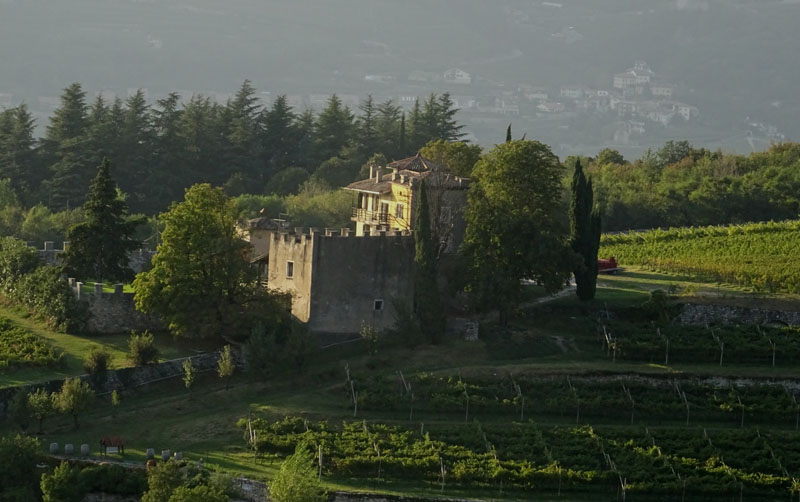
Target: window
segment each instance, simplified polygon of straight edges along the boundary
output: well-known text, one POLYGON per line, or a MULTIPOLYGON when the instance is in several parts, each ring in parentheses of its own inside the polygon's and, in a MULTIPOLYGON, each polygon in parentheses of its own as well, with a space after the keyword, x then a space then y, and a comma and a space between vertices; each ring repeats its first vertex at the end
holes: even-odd
POLYGON ((400 203, 397 203, 395 209, 395 217, 398 219, 404 219, 404 204, 400 203))
POLYGON ((374 302, 374 311, 381 311, 383 310, 384 302, 382 299, 375 299, 374 302))
POLYGON ((287 261, 286 270, 286 277, 289 278, 293 278, 294 264, 295 263, 291 261, 287 261))

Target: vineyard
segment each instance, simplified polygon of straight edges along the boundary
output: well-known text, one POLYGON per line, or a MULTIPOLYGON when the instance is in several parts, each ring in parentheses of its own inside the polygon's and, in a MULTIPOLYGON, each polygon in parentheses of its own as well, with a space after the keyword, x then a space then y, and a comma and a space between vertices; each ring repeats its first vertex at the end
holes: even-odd
POLYGON ((659 271, 694 275, 710 281, 741 285, 759 292, 800 294, 800 261, 797 256, 800 245, 800 220, 718 227, 678 228, 602 236, 600 256, 615 256, 621 265, 635 265, 659 271))
POLYGON ((524 420, 530 418, 577 423, 590 419, 596 422, 614 423, 679 424, 683 425, 704 424, 739 426, 758 424, 796 428, 800 419, 800 406, 797 400, 798 389, 778 384, 736 385, 719 381, 703 381, 662 377, 647 378, 618 375, 584 377, 523 375, 473 376, 466 378, 421 373, 412 377, 385 377, 356 381, 343 387, 340 402, 343 408, 382 413, 396 420, 426 420, 443 417, 463 421, 491 419, 524 420), (353 396, 357 396, 357 406, 353 406, 353 396))
POLYGON ((0 371, 8 371, 25 367, 47 367, 54 368, 61 367, 64 363, 63 355, 57 352, 42 338, 20 327, 16 326, 8 319, 0 317, 0 371))
POLYGON ((798 432, 693 428, 558 426, 541 426, 531 420, 503 424, 485 424, 475 421, 463 425, 421 424, 417 427, 374 424, 363 421, 344 421, 340 425, 289 417, 277 422, 241 419, 239 423, 250 446, 263 455, 286 455, 301 441, 308 441, 321 456, 321 474, 349 478, 400 480, 423 480, 434 486, 456 485, 545 494, 585 492, 617 498, 620 493, 657 497, 671 495, 704 500, 743 497, 747 500, 788 498, 799 492, 800 452, 792 446, 800 437, 798 432))

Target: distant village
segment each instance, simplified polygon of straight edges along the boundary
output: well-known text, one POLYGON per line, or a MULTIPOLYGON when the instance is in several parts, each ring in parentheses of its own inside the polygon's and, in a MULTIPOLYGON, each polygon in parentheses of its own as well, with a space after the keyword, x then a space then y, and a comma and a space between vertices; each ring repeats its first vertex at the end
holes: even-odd
MULTIPOLYGON (((527 83, 500 82, 472 74, 460 68, 449 68, 439 72, 415 70, 406 75, 382 74, 364 74, 358 93, 347 92, 336 93, 343 103, 355 111, 369 93, 378 102, 392 101, 407 111, 411 109, 418 98, 422 101, 428 92, 449 92, 465 123, 473 127, 519 117, 525 120, 563 122, 583 116, 595 116, 608 121, 614 133, 603 140, 618 145, 634 145, 648 132, 661 127, 689 124, 700 117, 701 109, 680 99, 687 92, 668 77, 657 73, 644 61, 636 61, 631 67, 613 75, 610 88, 594 88, 580 84, 566 83, 557 88, 527 83)), ((323 109, 331 93, 287 94, 287 103, 296 110, 323 109)), ((760 137, 773 142, 786 139, 775 126, 747 119, 748 136, 760 137)), ((36 101, 27 103, 41 123, 60 105, 59 96, 39 96, 36 101)), ((178 93, 186 99, 199 93, 221 104, 234 97, 234 92, 198 89, 179 89, 178 93)), ((124 100, 137 92, 139 88, 129 88, 124 92, 105 90, 97 91, 93 94, 111 102, 118 97, 124 100)), ((0 109, 15 106, 22 100, 11 94, 0 92, 0 109)), ((263 91, 260 96, 264 105, 269 105, 280 92, 263 91)), ((144 88, 146 99, 153 101, 164 96, 150 92, 144 88)), ((480 139, 469 133, 465 139, 479 143, 480 139)))

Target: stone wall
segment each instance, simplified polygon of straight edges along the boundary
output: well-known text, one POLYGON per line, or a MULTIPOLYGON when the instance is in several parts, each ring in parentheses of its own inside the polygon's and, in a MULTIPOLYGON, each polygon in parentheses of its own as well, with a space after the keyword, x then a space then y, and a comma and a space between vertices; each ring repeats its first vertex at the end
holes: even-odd
POLYGON ((800 312, 787 312, 716 305, 687 303, 682 305, 680 313, 676 319, 677 323, 684 325, 720 324, 724 325, 735 324, 745 324, 750 325, 775 323, 793 326, 800 326, 800 312))
POLYGON ((311 229, 307 234, 297 228, 294 233, 280 232, 273 234, 269 264, 269 288, 293 293, 292 311, 297 319, 308 324, 312 331, 334 333, 359 333, 362 322, 383 330, 393 325, 396 317, 394 302, 410 304, 413 294, 413 267, 414 245, 413 237, 407 232, 391 231, 360 237, 350 235, 346 228, 339 231, 311 229), (292 277, 288 276, 287 269, 291 261, 292 277))
MULTIPOLYGON (((45 263, 51 265, 60 265, 60 254, 67 249, 69 245, 68 240, 62 243, 57 247, 54 241, 44 241, 40 248, 37 242, 27 241, 28 246, 37 248, 40 259, 45 263)), ((138 273, 148 266, 155 252, 147 249, 139 249, 129 253, 129 265, 134 272, 138 273)))
POLYGON ((87 322, 86 331, 99 334, 106 334, 127 333, 133 330, 141 331, 146 330, 163 330, 165 327, 161 321, 154 317, 144 314, 136 309, 134 299, 134 293, 123 292, 123 284, 114 284, 114 292, 103 292, 103 283, 95 283, 94 291, 90 291, 81 283, 70 277, 69 283, 78 299, 86 304, 90 315, 87 322))
MULTIPOLYGON (((98 394, 106 394, 115 390, 122 391, 168 379, 181 377, 183 373, 182 364, 187 359, 191 359, 196 371, 201 373, 215 370, 219 355, 219 352, 210 352, 187 358, 180 358, 140 367, 130 367, 107 371, 103 380, 98 382, 86 374, 79 377, 90 383, 98 394)), ((50 392, 57 392, 61 387, 65 379, 55 379, 45 382, 15 387, 8 387, 0 389, 0 413, 7 409, 7 405, 19 389, 29 392, 39 388, 43 388, 50 392)), ((233 355, 238 366, 243 367, 241 353, 234 348, 233 355)))

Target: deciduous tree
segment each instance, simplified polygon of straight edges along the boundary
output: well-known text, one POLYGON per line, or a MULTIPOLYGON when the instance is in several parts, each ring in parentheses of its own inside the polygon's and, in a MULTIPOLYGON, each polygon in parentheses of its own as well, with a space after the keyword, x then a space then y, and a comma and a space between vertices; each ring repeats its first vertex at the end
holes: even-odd
POLYGON ((542 284, 549 293, 561 289, 569 277, 574 260, 568 245, 568 233, 561 198, 563 168, 558 159, 547 146, 536 141, 519 140, 498 145, 484 156, 474 169, 465 216, 467 227, 463 248, 471 267, 468 289, 478 310, 499 310, 501 321, 505 322, 521 299, 523 279, 532 280, 542 284))
POLYGON ((184 202, 173 204, 170 210, 159 216, 164 225, 162 241, 152 262, 152 269, 139 274, 134 281, 136 306, 142 311, 159 315, 176 334, 187 336, 240 335, 249 333, 250 315, 269 301, 269 294, 258 287, 256 273, 247 260, 248 244, 239 238, 236 232, 238 213, 234 204, 222 191, 207 184, 200 184, 187 189, 184 202))
POLYGON ((76 377, 65 380, 59 393, 55 394, 55 403, 58 410, 63 413, 72 416, 75 430, 79 428, 78 418, 81 413, 88 408, 94 398, 94 392, 87 383, 76 377))

